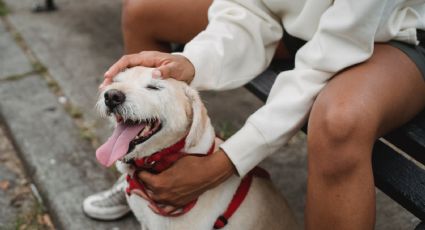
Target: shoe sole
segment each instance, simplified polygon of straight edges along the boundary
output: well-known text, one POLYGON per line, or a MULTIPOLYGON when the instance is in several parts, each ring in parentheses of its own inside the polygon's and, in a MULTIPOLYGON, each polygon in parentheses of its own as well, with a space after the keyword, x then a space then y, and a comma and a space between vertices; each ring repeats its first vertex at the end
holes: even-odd
POLYGON ((131 213, 131 210, 129 210, 126 212, 122 214, 118 214, 112 215, 114 214, 107 215, 103 214, 103 215, 90 214, 86 212, 83 210, 84 215, 90 218, 95 220, 108 221, 114 221, 123 218, 131 213))

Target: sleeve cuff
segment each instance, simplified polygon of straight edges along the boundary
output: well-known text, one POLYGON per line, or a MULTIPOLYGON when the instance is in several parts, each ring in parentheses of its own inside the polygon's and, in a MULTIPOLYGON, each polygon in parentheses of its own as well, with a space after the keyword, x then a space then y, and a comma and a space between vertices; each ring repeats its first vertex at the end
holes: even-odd
POLYGON ((229 158, 235 167, 240 177, 245 176, 248 172, 262 161, 266 157, 271 154, 270 148, 268 147, 266 142, 264 138, 257 128, 251 123, 247 122, 240 130, 226 141, 219 146, 222 148, 229 158))

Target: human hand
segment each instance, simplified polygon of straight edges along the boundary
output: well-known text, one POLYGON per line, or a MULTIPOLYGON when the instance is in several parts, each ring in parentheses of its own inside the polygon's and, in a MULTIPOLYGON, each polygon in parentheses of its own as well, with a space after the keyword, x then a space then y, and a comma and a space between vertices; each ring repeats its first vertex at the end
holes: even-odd
POLYGON ((154 51, 142 51, 144 52, 129 55, 125 55, 122 57, 107 70, 104 75, 105 78, 103 82, 100 86, 100 89, 107 85, 111 83, 113 78, 120 72, 130 67, 139 66, 151 67, 156 68, 153 73, 153 77, 172 78, 179 80, 184 81, 189 84, 193 79, 195 72, 193 64, 185 57, 181 55, 172 55, 172 54, 154 51))
POLYGON ((213 154, 205 157, 191 156, 187 156, 177 161, 173 166, 159 174, 156 175, 143 171, 138 174, 139 179, 143 181, 146 188, 146 194, 139 190, 131 191, 152 203, 148 206, 156 213, 162 213, 175 214, 180 208, 199 197, 204 192, 218 185, 237 172, 227 155, 222 150, 218 150, 213 154), (161 205, 153 205, 152 202, 154 202, 161 205))

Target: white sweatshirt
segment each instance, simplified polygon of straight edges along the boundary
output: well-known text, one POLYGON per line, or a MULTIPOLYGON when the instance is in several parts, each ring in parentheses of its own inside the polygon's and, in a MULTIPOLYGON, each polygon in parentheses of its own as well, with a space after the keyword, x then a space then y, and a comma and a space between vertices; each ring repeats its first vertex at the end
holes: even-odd
POLYGON ((398 40, 417 45, 416 29, 425 29, 425 0, 254 0, 215 0, 209 10, 209 24, 207 28, 186 45, 182 54, 194 64, 196 75, 191 85, 200 90, 221 90, 239 87, 250 81, 267 67, 281 38, 284 27, 289 34, 308 41, 296 54, 294 70, 280 72, 273 86, 266 104, 248 118, 245 126, 225 142, 221 146, 235 166, 241 177, 266 157, 284 145, 299 129, 305 122, 315 97, 335 73, 345 68, 367 60, 372 54, 374 42, 385 42, 391 40, 398 40))

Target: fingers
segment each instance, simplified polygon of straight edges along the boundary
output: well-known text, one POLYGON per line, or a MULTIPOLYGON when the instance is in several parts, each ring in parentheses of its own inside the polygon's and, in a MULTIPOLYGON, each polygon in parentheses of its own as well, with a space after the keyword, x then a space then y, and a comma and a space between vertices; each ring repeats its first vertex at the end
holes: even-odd
POLYGON ((104 75, 106 79, 107 78, 112 78, 120 72, 129 67, 133 66, 137 63, 140 62, 140 56, 136 54, 131 54, 133 55, 125 55, 122 57, 107 70, 104 75))
POLYGON ((167 189, 165 187, 162 183, 162 181, 158 175, 156 175, 149 173, 145 171, 142 171, 138 173, 138 178, 142 181, 146 188, 145 190, 146 194, 151 200, 164 202, 162 201, 164 201, 163 196, 162 196, 167 189))
POLYGON ((162 73, 161 72, 159 69, 154 69, 152 72, 152 77, 157 79, 162 77, 162 73))
POLYGON ((171 55, 171 54, 154 51, 144 51, 137 54, 125 55, 122 57, 107 70, 104 75, 105 79, 99 88, 102 89, 111 83, 113 78, 120 72, 128 68, 136 66, 141 66, 157 68, 152 71, 152 77, 157 78, 173 78, 190 83, 193 79, 195 72, 194 66, 188 59, 183 56, 179 55, 171 55))
POLYGON ((157 68, 157 69, 160 73, 163 78, 169 78, 173 76, 172 72, 173 68, 172 63, 170 63, 165 65, 164 65, 157 68))
POLYGON ((160 177, 164 175, 156 175, 149 173, 145 171, 142 171, 138 173, 138 178, 142 181, 145 186, 145 192, 149 199, 158 202, 165 204, 177 205, 176 204, 176 197, 173 197, 177 194, 173 194, 170 190, 173 190, 167 186, 167 185, 163 183, 163 180, 167 181, 168 180, 160 177))
POLYGON ((101 85, 99 86, 99 90, 101 90, 101 91, 108 85, 112 83, 112 78, 105 78, 101 85))
POLYGON ((158 183, 157 180, 158 177, 157 176, 146 171, 140 171, 137 176, 138 176, 139 179, 142 180, 145 185, 148 186, 149 189, 152 189, 152 187, 156 188, 158 183))
POLYGON ((157 68, 161 73, 163 78, 174 78, 177 80, 184 81, 189 84, 193 79, 194 78, 195 70, 193 64, 185 57, 181 55, 172 55, 172 58, 170 62, 167 62, 162 65, 158 66, 157 68))
POLYGON ((183 213, 183 209, 181 208, 179 208, 175 210, 170 213, 170 215, 178 215, 183 213))
POLYGON ((162 77, 165 78, 174 78, 178 80, 187 81, 186 77, 184 75, 184 70, 183 63, 179 62, 179 63, 173 61, 173 62, 168 63, 160 66, 156 68, 160 71, 162 77))
POLYGON ((149 197, 153 197, 154 196, 153 192, 149 189, 146 189, 146 193, 149 197))
POLYGON ((153 51, 145 51, 137 54, 125 55, 122 57, 107 70, 104 74, 105 78, 112 78, 120 72, 126 69, 127 68, 136 66, 155 67, 159 66, 164 62, 165 58, 164 59, 165 54, 159 52, 153 51))
POLYGON ((156 205, 153 203, 149 203, 148 206, 154 213, 161 215, 168 216, 172 216, 181 214, 183 211, 183 209, 168 205, 162 205, 160 204, 156 205))
MULTIPOLYGON (((125 55, 122 57, 107 70, 104 74, 104 79, 103 83, 99 87, 101 90, 108 85, 112 83, 112 79, 120 72, 128 68, 136 66, 154 67, 158 67, 168 62, 167 58, 169 54, 153 51, 145 51, 137 54, 125 55)), ((154 69, 151 75, 155 78, 166 77, 170 75, 163 76, 162 71, 158 69, 154 69)), ((163 72, 167 72, 166 68, 164 68, 163 72)))
POLYGON ((176 211, 179 208, 169 205, 165 205, 159 204, 157 205, 160 210, 164 213, 170 214, 176 211))

